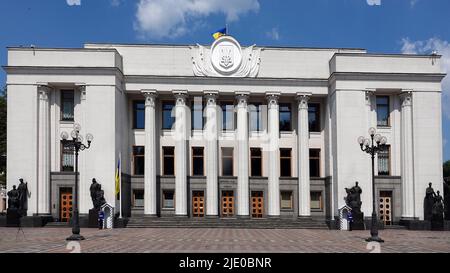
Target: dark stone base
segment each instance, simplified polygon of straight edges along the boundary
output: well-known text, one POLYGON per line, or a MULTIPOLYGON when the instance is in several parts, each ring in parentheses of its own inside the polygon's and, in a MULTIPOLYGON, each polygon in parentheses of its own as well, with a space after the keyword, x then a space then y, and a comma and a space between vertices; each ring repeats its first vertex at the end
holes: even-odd
MULTIPOLYGON (((364 220, 365 224, 367 230, 370 230, 372 225, 372 220, 371 218, 367 218, 364 220)), ((384 230, 385 228, 384 222, 380 221, 377 222, 378 226, 378 230, 384 230)))
POLYGON ((114 221, 114 228, 126 228, 127 225, 129 220, 128 218, 115 218, 114 221))
POLYGON ((6 226, 9 227, 20 227, 21 225, 21 214, 18 209, 9 209, 8 207, 7 211, 6 222, 6 226))
POLYGON ((236 215, 236 218, 239 219, 250 219, 251 218, 250 215, 236 215))
POLYGON ((6 215, 0 215, 0 227, 6 227, 6 222, 7 224, 6 218, 7 220, 6 215))
POLYGON ((88 223, 88 227, 91 228, 98 228, 99 225, 98 220, 98 214, 99 210, 97 209, 90 209, 89 212, 88 223))
POLYGON ((332 230, 338 230, 340 228, 339 225, 339 221, 337 220, 326 220, 326 223, 329 229, 332 230))
POLYGON ((24 227, 41 227, 45 226, 48 222, 52 222, 53 221, 53 217, 50 215, 34 215, 32 216, 22 217, 21 222, 21 226, 24 227))
MULTIPOLYGON (((89 226, 89 216, 85 214, 86 215, 80 215, 79 218, 79 224, 80 228, 88 228, 89 226)), ((70 222, 69 225, 72 226, 72 222, 70 222)))
POLYGON ((444 230, 446 231, 450 231, 450 221, 445 220, 444 223, 444 230))
POLYGON ((357 213, 355 212, 352 213, 353 218, 353 222, 350 223, 351 230, 365 230, 364 215, 362 212, 357 213))
POLYGON ((401 225, 406 227, 407 229, 412 230, 431 230, 431 223, 430 221, 411 219, 401 219, 399 223, 401 225))

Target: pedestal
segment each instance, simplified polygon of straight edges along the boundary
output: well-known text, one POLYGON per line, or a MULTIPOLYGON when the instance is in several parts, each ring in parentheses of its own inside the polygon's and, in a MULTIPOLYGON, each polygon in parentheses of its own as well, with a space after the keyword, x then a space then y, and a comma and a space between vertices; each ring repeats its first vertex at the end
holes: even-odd
POLYGON ((99 210, 94 208, 89 210, 89 214, 88 227, 91 228, 98 228, 98 216, 99 210))
POLYGON ((352 212, 353 220, 350 224, 351 226, 351 230, 365 230, 364 218, 364 214, 361 212, 352 212))
POLYGON ((20 227, 20 222, 21 214, 20 214, 18 209, 12 209, 8 208, 7 210, 6 225, 8 227, 20 227))

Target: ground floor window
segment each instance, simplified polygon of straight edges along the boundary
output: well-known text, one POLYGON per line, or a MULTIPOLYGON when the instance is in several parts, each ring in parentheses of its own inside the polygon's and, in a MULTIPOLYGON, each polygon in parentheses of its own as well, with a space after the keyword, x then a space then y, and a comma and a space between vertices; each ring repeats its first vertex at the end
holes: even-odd
POLYGON ((144 205, 144 190, 142 189, 136 189, 134 190, 133 191, 133 207, 143 207, 144 205))
POLYGON ((289 148, 283 148, 281 149, 280 150, 280 176, 283 177, 291 177, 291 149, 289 148))
POLYGON ((63 142, 61 142, 61 171, 74 171, 74 148, 63 142))
POLYGON ((250 149, 251 155, 251 176, 255 177, 259 177, 262 176, 262 153, 260 148, 252 148, 250 149))
POLYGON ((311 191, 310 206, 311 209, 318 210, 323 210, 323 206, 322 193, 321 191, 311 191))
POLYGON ((145 156, 144 154, 145 150, 144 146, 134 146, 133 149, 133 160, 134 174, 137 175, 144 175, 144 173, 145 167, 144 169, 145 163, 145 156))
POLYGON ((174 159, 174 147, 163 147, 163 175, 174 175, 174 164, 175 166, 174 159))
POLYGON ((281 209, 291 209, 293 208, 292 195, 292 191, 281 191, 281 196, 280 201, 281 199, 281 204, 280 204, 281 209))
POLYGON ((225 176, 232 176, 233 174, 233 148, 223 147, 222 150, 222 175, 225 176))
POLYGON ((163 193, 163 202, 162 207, 165 208, 174 208, 174 190, 164 190, 163 193))
POLYGON ((203 176, 204 174, 204 148, 202 147, 193 147, 192 150, 192 175, 197 176, 203 176))
POLYGON ((310 162, 310 177, 320 177, 320 149, 311 149, 309 150, 310 162))

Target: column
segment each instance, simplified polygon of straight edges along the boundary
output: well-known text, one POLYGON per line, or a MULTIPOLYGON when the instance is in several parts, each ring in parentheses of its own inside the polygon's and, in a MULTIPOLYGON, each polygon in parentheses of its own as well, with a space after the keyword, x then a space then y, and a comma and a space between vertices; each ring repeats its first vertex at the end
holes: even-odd
MULTIPOLYGON (((89 209, 92 207, 92 203, 90 195, 90 180, 86 174, 86 153, 81 152, 79 155, 79 193, 78 197, 79 201, 79 206, 80 214, 88 214, 89 209)), ((89 132, 89 129, 86 128, 86 113, 87 109, 86 102, 86 86, 77 84, 77 89, 80 93, 80 108, 81 119, 80 123, 83 129, 84 133, 89 132)))
POLYGON ((141 91, 145 98, 145 155, 144 184, 144 216, 156 216, 157 212, 157 203, 156 170, 156 163, 157 159, 156 154, 156 120, 155 109, 157 94, 156 90, 145 90, 141 91))
POLYGON ((279 179, 280 174, 279 167, 279 107, 278 103, 279 93, 268 93, 266 94, 268 105, 268 141, 269 139, 268 154, 269 165, 268 172, 268 213, 269 217, 280 217, 280 202, 279 179))
POLYGON ((188 110, 186 105, 187 97, 187 91, 173 91, 176 100, 174 109, 175 119, 174 130, 175 148, 175 216, 187 216, 187 172, 188 168, 187 159, 187 141, 188 137, 187 132, 188 116, 188 110))
POLYGON ((298 212, 300 217, 310 217, 310 183, 309 160, 309 133, 308 110, 308 101, 310 97, 311 93, 297 93, 298 105, 298 130, 297 134, 298 138, 298 154, 297 152, 298 160, 298 164, 297 168, 298 176, 298 205, 299 203, 298 212))
POLYGON ((413 176, 414 178, 413 169, 413 151, 412 120, 412 92, 406 92, 399 95, 402 102, 401 107, 401 169, 402 191, 402 218, 414 218, 414 185, 413 176))
POLYGON ((218 185, 218 141, 217 143, 218 135, 218 112, 216 100, 219 92, 213 91, 205 91, 206 105, 205 109, 206 121, 204 132, 204 134, 206 141, 206 179, 207 177, 206 186, 206 215, 212 217, 216 217, 219 215, 218 206, 219 208, 218 185))
POLYGON ((39 159, 38 164, 38 203, 37 214, 50 214, 50 121, 50 114, 49 99, 50 87, 43 85, 38 86, 39 98, 39 117, 38 156, 39 159))
POLYGON ((249 93, 247 92, 236 92, 237 106, 237 127, 236 131, 237 151, 237 174, 237 217, 249 217, 249 156, 248 113, 247 105, 249 93))

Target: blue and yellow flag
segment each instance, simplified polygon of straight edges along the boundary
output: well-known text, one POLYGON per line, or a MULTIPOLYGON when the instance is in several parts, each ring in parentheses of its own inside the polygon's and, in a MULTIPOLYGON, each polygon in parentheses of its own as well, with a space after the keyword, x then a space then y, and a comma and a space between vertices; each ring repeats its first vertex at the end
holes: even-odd
POLYGON ((115 193, 117 196, 120 192, 120 158, 119 158, 117 167, 115 175, 115 193))
POLYGON ((227 34, 227 28, 225 28, 227 27, 223 28, 213 33, 212 34, 212 35, 216 41, 219 37, 220 37, 227 34))

